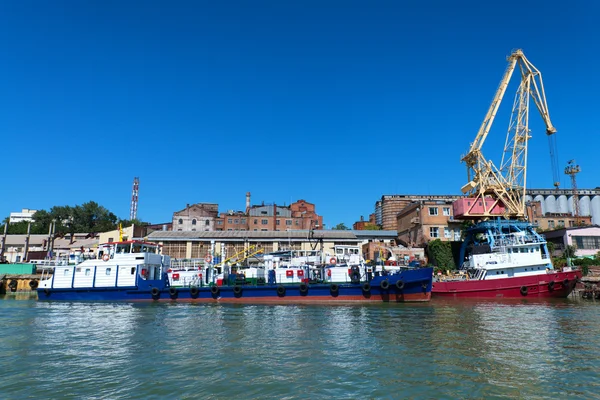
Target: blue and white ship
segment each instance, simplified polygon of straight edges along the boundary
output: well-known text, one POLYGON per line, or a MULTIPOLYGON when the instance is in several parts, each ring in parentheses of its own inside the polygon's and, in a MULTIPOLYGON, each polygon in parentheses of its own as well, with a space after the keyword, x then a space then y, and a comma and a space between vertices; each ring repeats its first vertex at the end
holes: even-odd
POLYGON ((332 283, 314 278, 307 270, 303 278, 293 283, 276 282, 274 271, 264 271, 267 279, 247 281, 238 273, 229 273, 217 283, 211 270, 199 271, 197 280, 190 280, 186 286, 172 286, 172 274, 169 256, 160 254, 159 245, 141 241, 123 241, 104 244, 99 247, 98 258, 85 260, 76 265, 63 265, 44 270, 37 290, 39 300, 48 301, 182 301, 205 302, 275 303, 344 302, 421 302, 430 300, 433 268, 421 268, 400 270, 390 274, 367 274, 358 269, 348 269, 349 283, 332 283))

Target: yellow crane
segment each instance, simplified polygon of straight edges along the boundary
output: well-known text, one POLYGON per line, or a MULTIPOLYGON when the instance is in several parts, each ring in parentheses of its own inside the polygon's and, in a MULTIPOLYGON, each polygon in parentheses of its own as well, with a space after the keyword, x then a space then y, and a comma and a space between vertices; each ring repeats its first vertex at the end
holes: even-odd
POLYGON ((553 171, 554 186, 558 189, 559 183, 558 165, 556 160, 555 141, 556 130, 550 119, 541 74, 537 68, 529 62, 521 50, 516 50, 508 58, 508 65, 478 133, 467 154, 462 157, 462 161, 466 163, 468 182, 460 189, 468 197, 455 202, 454 209, 456 217, 477 219, 498 216, 509 218, 526 218, 525 207, 527 147, 529 136, 529 103, 533 100, 545 124, 550 144, 550 152, 553 171), (520 71, 521 81, 515 97, 500 168, 496 167, 493 162, 485 158, 482 152, 483 145, 489 133, 511 78, 518 64, 520 71))

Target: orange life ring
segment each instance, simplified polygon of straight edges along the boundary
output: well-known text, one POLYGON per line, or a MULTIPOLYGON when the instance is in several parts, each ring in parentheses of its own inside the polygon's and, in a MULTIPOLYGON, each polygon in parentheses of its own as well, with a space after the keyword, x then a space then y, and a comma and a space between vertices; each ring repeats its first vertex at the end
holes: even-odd
POLYGON ((109 254, 105 254, 102 256, 102 260, 106 262, 106 260, 107 262, 110 258, 109 254))
POLYGON ((212 257, 211 255, 207 255, 205 258, 205 262, 207 263, 211 263, 212 261, 212 257))
POLYGON ((335 257, 333 257, 329 259, 330 263, 331 264, 336 264, 337 261, 335 257))

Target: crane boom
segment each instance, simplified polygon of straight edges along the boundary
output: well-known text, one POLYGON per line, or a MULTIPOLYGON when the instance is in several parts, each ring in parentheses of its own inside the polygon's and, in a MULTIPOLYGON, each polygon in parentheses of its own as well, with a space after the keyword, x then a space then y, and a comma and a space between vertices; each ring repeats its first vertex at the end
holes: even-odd
MULTIPOLYGON (((550 119, 541 74, 527 59, 521 50, 516 50, 508 58, 508 65, 489 108, 469 151, 461 160, 467 165, 468 183, 462 187, 461 191, 468 196, 467 201, 455 203, 455 216, 466 218, 484 218, 497 216, 525 218, 525 205, 527 146, 529 136, 529 108, 530 98, 534 102, 546 126, 546 134, 552 140, 556 131, 550 119), (483 156, 482 149, 517 64, 521 73, 521 81, 515 99, 503 154, 499 169, 483 156)), ((551 145, 551 155, 553 170, 554 185, 558 188, 558 164, 555 160, 556 153, 551 145)))

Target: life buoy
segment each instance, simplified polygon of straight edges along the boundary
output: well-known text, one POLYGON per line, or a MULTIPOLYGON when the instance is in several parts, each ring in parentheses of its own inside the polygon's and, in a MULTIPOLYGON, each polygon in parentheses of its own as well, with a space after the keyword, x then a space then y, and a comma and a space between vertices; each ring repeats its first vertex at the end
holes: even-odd
POLYGON ((151 294, 153 298, 153 299, 158 300, 156 299, 160 298, 160 290, 158 288, 154 287, 151 290, 151 294))
POLYGON ((553 280, 549 282, 548 285, 548 289, 549 291, 553 291, 554 289, 555 282, 553 280))
POLYGON ((360 273, 357 271, 353 271, 350 278, 351 278, 351 282, 356 284, 360 282, 360 273))
POLYGON ((306 295, 308 292, 308 285, 305 283, 301 283, 299 287, 299 290, 302 295, 306 295))
POLYGON ((389 284, 390 285, 388 280, 387 279, 382 281, 381 280, 380 287, 383 290, 387 290, 389 288, 389 284))
POLYGON ((211 263, 212 261, 212 257, 209 253, 209 255, 206 255, 205 259, 204 259, 206 263, 211 263))
POLYGON ((362 290, 367 293, 370 292, 371 288, 371 287, 370 283, 367 282, 362 285, 362 290))
POLYGON ((192 286, 191 288, 190 286, 190 296, 193 298, 197 298, 198 294, 199 294, 199 290, 196 286, 192 286))
POLYGON ((396 281, 395 285, 398 290, 403 290, 405 286, 405 282, 403 280, 400 280, 396 281))
POLYGON ((567 278, 566 277, 563 281, 563 285, 566 289, 568 287, 569 283, 569 279, 567 278))
POLYGON ((334 283, 330 285, 330 292, 332 295, 333 296, 337 296, 339 291, 339 285, 334 283))
POLYGON ((10 289, 14 291, 18 286, 18 284, 17 280, 13 279, 9 282, 8 286, 10 289))
POLYGON ((284 286, 280 285, 279 285, 276 290, 278 296, 280 297, 284 297, 286 293, 286 288, 284 286))
POLYGON ((527 286, 522 286, 520 289, 520 291, 521 295, 526 296, 527 296, 528 292, 528 290, 527 286))
POLYGON ((172 287, 169 290, 169 292, 171 299, 176 299, 178 296, 178 290, 176 288, 172 287))
POLYGON ((109 254, 105 254, 102 256, 102 260, 105 262, 107 262, 110 258, 109 254))
POLYGON ((330 263, 331 264, 335 265, 337 261, 338 260, 334 257, 333 257, 329 259, 330 263))
POLYGON ((238 296, 241 295, 242 291, 242 287, 239 285, 235 285, 233 288, 233 293, 238 296))
POLYGON ((213 285, 210 290, 211 292, 211 294, 216 295, 218 294, 220 290, 218 286, 213 285))
POLYGON ((32 289, 36 289, 38 286, 38 281, 36 280, 31 280, 29 283, 30 288, 32 289))

